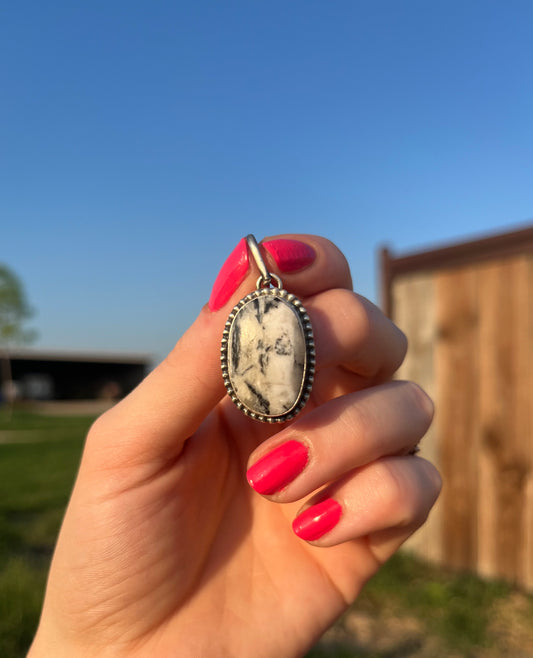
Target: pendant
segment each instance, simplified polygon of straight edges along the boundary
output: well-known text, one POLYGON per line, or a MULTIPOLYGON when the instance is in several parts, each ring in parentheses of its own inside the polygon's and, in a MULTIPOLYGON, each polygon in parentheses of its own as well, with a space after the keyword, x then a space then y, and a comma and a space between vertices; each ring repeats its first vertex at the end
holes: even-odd
POLYGON ((268 272, 254 237, 249 234, 246 241, 261 273, 255 290, 238 302, 228 317, 223 334, 221 352, 221 361, 224 384, 231 399, 242 412, 259 421, 271 423, 283 422, 294 418, 304 407, 310 395, 315 371, 315 350, 311 321, 300 300, 282 288, 282 282, 278 276, 268 272), (273 280, 278 287, 271 287, 273 280))

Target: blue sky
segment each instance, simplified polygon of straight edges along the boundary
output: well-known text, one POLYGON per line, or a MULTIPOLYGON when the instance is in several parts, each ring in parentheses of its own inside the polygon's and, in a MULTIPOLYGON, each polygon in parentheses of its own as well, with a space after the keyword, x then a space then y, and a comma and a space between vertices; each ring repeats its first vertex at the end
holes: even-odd
POLYGON ((356 289, 377 302, 376 248, 385 243, 401 253, 522 227, 533 218, 533 3, 528 1, 295 0, 93 1, 89 3, 20 1, 0 3, 0 259, 17 271, 37 312, 33 324, 40 336, 36 346, 78 349, 141 350, 162 356, 196 316, 225 257, 242 236, 252 231, 257 237, 285 232, 319 233, 339 243, 351 263, 356 289))

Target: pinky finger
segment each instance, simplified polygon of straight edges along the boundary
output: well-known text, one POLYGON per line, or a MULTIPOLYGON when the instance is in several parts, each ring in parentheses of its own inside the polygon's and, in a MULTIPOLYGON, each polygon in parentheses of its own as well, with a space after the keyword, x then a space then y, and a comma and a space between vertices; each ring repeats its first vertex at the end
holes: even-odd
POLYGON ((384 458, 351 472, 340 481, 328 487, 310 500, 293 522, 294 532, 302 539, 319 546, 333 546, 347 541, 367 538, 367 544, 375 559, 380 563, 386 561, 411 534, 424 523, 440 492, 441 480, 437 471, 431 463, 421 458, 409 456, 384 458))

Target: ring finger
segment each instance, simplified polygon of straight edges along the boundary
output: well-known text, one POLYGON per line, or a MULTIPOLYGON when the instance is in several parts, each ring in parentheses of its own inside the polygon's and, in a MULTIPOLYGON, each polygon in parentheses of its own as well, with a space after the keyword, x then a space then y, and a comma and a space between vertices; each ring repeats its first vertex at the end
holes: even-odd
POLYGON ((431 400, 418 386, 410 382, 396 381, 333 399, 295 422, 263 443, 250 457, 247 479, 254 490, 279 502, 291 502, 300 499, 349 472, 384 456, 405 454, 416 445, 431 423, 433 408, 431 400))

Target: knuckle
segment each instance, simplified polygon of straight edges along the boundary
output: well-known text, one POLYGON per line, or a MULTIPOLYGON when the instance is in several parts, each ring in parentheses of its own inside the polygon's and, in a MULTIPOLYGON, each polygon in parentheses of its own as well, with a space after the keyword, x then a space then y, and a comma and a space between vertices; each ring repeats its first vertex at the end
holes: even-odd
POLYGON ((400 367, 404 360, 406 356, 408 349, 408 339, 406 334, 395 324, 391 323, 393 327, 395 334, 397 342, 397 353, 396 360, 394 364, 394 371, 400 367))
POLYGON ((407 381, 402 383, 406 390, 413 405, 424 419, 428 428, 434 416, 434 403, 427 393, 423 390, 421 386, 414 382, 410 381, 407 381))
POLYGON ((99 437, 107 433, 108 421, 108 417, 109 411, 106 411, 95 419, 92 423, 88 431, 87 436, 87 442, 92 442, 99 437))
POLYGON ((410 525, 414 527, 420 527, 426 520, 441 491, 442 483, 440 475, 435 467, 429 462, 423 459, 417 458, 415 463, 420 470, 420 482, 419 487, 413 489, 413 501, 409 516, 404 519, 404 525, 410 525))
POLYGON ((348 436, 357 437, 357 443, 364 444, 368 439, 376 434, 376 420, 374 411, 371 405, 356 402, 350 405, 339 413, 337 417, 337 424, 336 436, 348 436))
POLYGON ((329 297, 328 301, 332 308, 335 308, 341 320, 339 327, 344 330, 346 339, 350 345, 358 345, 361 341, 369 338, 372 333, 372 312, 364 302, 362 297, 351 291, 346 289, 335 289, 328 292, 329 297))
POLYGON ((438 469, 429 461, 419 458, 420 463, 422 464, 425 470, 425 475, 427 482, 428 496, 430 500, 430 507, 434 504, 442 491, 443 481, 438 469))
POLYGON ((117 433, 114 418, 113 408, 105 412, 94 420, 88 431, 85 442, 86 448, 86 453, 91 455, 98 454, 98 460, 103 464, 111 453, 115 453, 117 443, 116 439, 117 433))
POLYGON ((339 296, 336 308, 340 309, 339 320, 339 328, 342 333, 342 341, 346 353, 356 360, 359 374, 371 378, 377 375, 381 367, 380 359, 370 359, 364 355, 367 347, 374 342, 377 324, 375 315, 376 310, 371 303, 354 293, 346 290, 342 291, 338 290, 339 296))
MULTIPOLYGON (((420 458, 416 458, 416 464, 410 464, 422 469, 418 477, 413 477, 412 468, 402 468, 401 463, 405 464, 405 457, 402 462, 398 460, 384 461, 381 465, 381 469, 379 489, 380 502, 383 512, 395 527, 419 527, 424 523, 440 491, 440 477, 434 467, 420 458)), ((414 460, 410 456, 408 460, 414 460)))
POLYGON ((352 296, 352 309, 351 307, 352 324, 356 331, 355 340, 359 343, 366 343, 370 338, 372 336, 374 323, 373 314, 373 309, 363 302, 362 298, 354 294, 352 296))
POLYGON ((392 518, 403 517, 408 517, 407 500, 409 496, 409 487, 406 478, 396 469, 392 460, 384 460, 379 464, 378 477, 378 487, 377 491, 380 499, 380 505, 385 515, 392 518))

